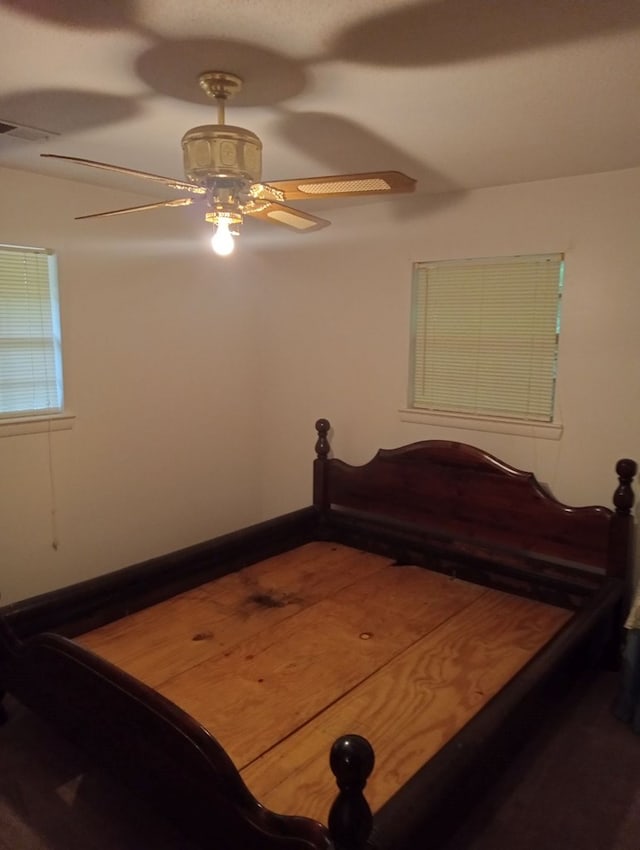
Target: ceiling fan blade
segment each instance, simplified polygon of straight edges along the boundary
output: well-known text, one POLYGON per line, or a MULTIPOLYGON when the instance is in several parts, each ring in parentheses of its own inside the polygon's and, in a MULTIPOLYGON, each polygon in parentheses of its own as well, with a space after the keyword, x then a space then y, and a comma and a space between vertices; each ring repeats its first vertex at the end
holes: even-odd
POLYGON ((329 221, 300 210, 275 202, 259 203, 254 210, 245 207, 244 213, 253 217, 283 225, 299 232, 308 232, 315 231, 330 225, 329 221))
POLYGON ((262 190, 258 197, 268 198, 273 197, 278 200, 294 200, 357 195, 361 196, 409 192, 413 191, 417 181, 398 171, 381 171, 295 179, 291 180, 269 181, 260 185, 262 190))
POLYGON ((206 189, 198 185, 181 180, 162 176, 100 162, 75 157, 52 154, 40 154, 42 157, 53 158, 98 169, 120 173, 128 176, 139 177, 161 183, 172 188, 182 191, 187 191, 196 194, 206 194, 206 189))
POLYGON ((187 206, 194 203, 196 199, 190 198, 181 198, 171 200, 152 203, 126 208, 74 217, 79 220, 118 215, 164 207, 170 207, 187 206))

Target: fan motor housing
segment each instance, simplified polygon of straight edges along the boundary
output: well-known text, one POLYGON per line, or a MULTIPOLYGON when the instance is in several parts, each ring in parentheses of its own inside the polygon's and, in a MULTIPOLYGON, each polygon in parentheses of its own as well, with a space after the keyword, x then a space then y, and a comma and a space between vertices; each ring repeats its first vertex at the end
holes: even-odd
POLYGON ((200 185, 208 185, 212 179, 221 177, 246 180, 252 183, 260 182, 262 167, 262 143, 258 136, 246 129, 225 124, 199 126, 191 129, 182 137, 182 144, 185 176, 200 185))

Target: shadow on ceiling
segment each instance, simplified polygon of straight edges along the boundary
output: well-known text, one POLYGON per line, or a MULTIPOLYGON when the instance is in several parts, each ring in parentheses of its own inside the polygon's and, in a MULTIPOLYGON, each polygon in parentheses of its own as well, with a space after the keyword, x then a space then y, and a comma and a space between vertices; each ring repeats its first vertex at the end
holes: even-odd
MULTIPOLYGON (((435 0, 414 0, 413 4, 371 17, 348 28, 339 36, 327 54, 307 60, 316 62, 334 59, 404 66, 424 66, 506 53, 587 38, 640 26, 640 5, 637 0, 592 0, 588 2, 572 0, 555 0, 545 3, 528 0, 435 0)), ((17 12, 64 26, 97 30, 126 29, 153 35, 138 23, 138 0, 4 0, 3 5, 17 12)), ((213 60, 219 68, 221 63, 211 55, 205 66, 213 60)))
MULTIPOLYGON (((444 176, 409 155, 400 148, 349 119, 328 113, 288 111, 282 108, 277 112, 278 118, 273 127, 283 140, 326 165, 326 173, 375 171, 386 168, 402 171, 418 180, 419 189, 435 193, 455 192, 459 188, 444 176)), ((302 175, 267 175, 272 179, 285 179, 292 176, 297 177, 302 175)), ((402 201, 404 206, 405 196, 398 196, 395 200, 402 201)))
POLYGON ((550 3, 532 2, 528 0, 437 0, 429 3, 421 2, 372 17, 346 29, 318 61, 333 59, 401 67, 430 66, 512 53, 538 47, 581 40, 640 26, 640 3, 636 0, 607 0, 603 2, 577 2, 573 0, 554 0, 550 3))
POLYGON ((304 90, 307 84, 307 74, 304 63, 287 58, 273 51, 252 44, 224 39, 202 39, 162 40, 158 39, 156 44, 142 53, 136 62, 136 70, 140 78, 154 91, 160 94, 199 105, 206 104, 212 107, 213 101, 199 88, 198 75, 205 70, 228 70, 250 82, 233 99, 233 106, 248 107, 271 105, 292 98, 304 90))
POLYGON ((11 10, 72 28, 83 28, 95 30, 121 29, 134 23, 137 4, 136 0, 85 0, 81 3, 76 0, 3 0, 3 5, 11 10))
POLYGON ((59 133, 83 130, 93 127, 115 123, 132 117, 140 112, 142 107, 138 100, 98 92, 63 89, 44 90, 40 89, 0 96, 0 115, 3 121, 19 124, 59 133))

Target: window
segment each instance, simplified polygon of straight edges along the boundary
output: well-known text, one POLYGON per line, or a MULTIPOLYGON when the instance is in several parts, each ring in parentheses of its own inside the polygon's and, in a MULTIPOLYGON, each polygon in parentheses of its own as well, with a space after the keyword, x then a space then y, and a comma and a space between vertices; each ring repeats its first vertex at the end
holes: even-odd
POLYGON ((54 253, 41 249, 1 245, 0 250, 0 417, 12 417, 61 413, 63 405, 61 342, 56 264, 54 253))
POLYGON ((487 418, 493 417, 545 423, 553 420, 561 298, 563 278, 563 254, 415 263, 413 280, 411 370, 409 405, 413 410, 444 412, 487 418))

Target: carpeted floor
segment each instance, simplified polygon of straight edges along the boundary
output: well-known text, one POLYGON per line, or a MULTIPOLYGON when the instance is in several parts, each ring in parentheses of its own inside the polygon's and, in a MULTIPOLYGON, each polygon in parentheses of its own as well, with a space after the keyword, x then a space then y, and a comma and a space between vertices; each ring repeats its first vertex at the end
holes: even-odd
POLYGON ((522 749, 461 824, 446 850, 598 850, 638 850, 640 846, 640 737, 613 716, 611 709, 619 684, 619 674, 602 671, 589 675, 561 706, 559 716, 547 724, 543 732, 522 749))
POLYGON ((0 850, 192 850, 191 845, 175 832, 170 824, 161 821, 109 777, 91 766, 82 753, 55 734, 36 717, 10 698, 5 699, 10 720, 0 728, 0 850))
MULTIPOLYGON (((601 850, 638 850, 640 846, 640 739, 610 714, 619 678, 614 673, 598 672, 581 684, 553 721, 519 753, 473 808, 462 814, 459 829, 446 846, 446 850, 601 850)), ((7 699, 10 719, 0 730, 0 850, 191 850, 189 844, 107 777, 89 765, 83 755, 62 740, 16 703, 7 699)))

